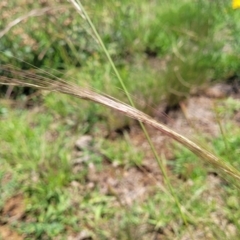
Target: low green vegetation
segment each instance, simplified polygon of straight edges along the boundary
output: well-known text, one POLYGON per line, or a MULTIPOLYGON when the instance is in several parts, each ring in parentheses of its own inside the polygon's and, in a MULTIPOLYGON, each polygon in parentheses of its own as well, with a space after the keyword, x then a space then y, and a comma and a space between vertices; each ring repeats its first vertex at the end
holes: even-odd
MULTIPOLYGON (((115 236, 119 239, 146 239, 155 235, 170 239, 174 236, 180 239, 188 235, 187 226, 182 225, 180 216, 175 203, 169 192, 148 180, 158 176, 143 171, 144 166, 142 162, 145 154, 133 146, 127 134, 123 137, 113 141, 99 138, 97 134, 91 148, 84 151, 83 156, 88 156, 87 162, 81 162, 79 166, 74 163, 74 142, 77 138, 85 133, 85 128, 76 130, 73 124, 56 113, 52 113, 41 107, 34 110, 10 108, 1 103, 9 111, 1 115, 1 169, 0 173, 1 189, 1 222, 8 221, 9 226, 15 231, 29 239, 33 238, 50 239, 60 236, 64 239, 82 233, 86 234, 94 239, 111 239, 115 236), (15 194, 23 194, 24 212, 25 217, 15 220, 9 220, 4 206, 15 194), (131 181, 137 181, 135 185, 124 180, 133 169, 138 169, 135 174, 142 176, 150 186, 136 186, 142 182, 131 175, 131 181), (128 194, 136 194, 142 190, 146 191, 144 195, 128 202, 128 194), (107 181, 116 181, 119 186, 114 187, 107 181), (136 187, 136 192, 128 184, 136 187), (124 195, 124 189, 129 192, 124 195), (94 173, 91 172, 94 165, 94 173)), ((177 196, 184 208, 193 233, 196 238, 202 232, 204 238, 209 236, 213 239, 238 239, 239 221, 239 193, 231 183, 221 179, 216 174, 216 170, 198 160, 196 156, 182 148, 176 147, 174 158, 167 164, 171 170, 171 181, 176 191, 177 196), (215 215, 219 217, 219 221, 224 221, 224 227, 216 220, 215 215)), ((214 139, 211 147, 223 158, 239 169, 238 157, 239 153, 239 133, 234 126, 230 126, 225 129, 225 139, 229 147, 227 152, 222 137, 214 139)), ((219 109, 229 109, 232 99, 223 104, 219 103, 219 109)))
MULTIPOLYGON (((121 115, 96 104, 79 100, 68 96, 36 90, 28 92, 25 88, 13 88, 8 97, 7 93, 10 87, 0 87, 0 193, 0 227, 5 226, 25 239, 212 239, 239 239, 240 218, 238 183, 227 177, 221 178, 217 170, 203 163, 193 154, 177 145, 169 144, 173 157, 164 161, 175 193, 180 202, 189 225, 184 224, 175 201, 167 189, 159 169, 155 165, 151 168, 145 161, 153 158, 140 146, 135 146, 128 131, 124 131, 124 127, 134 122, 121 115), (93 139, 91 145, 82 150, 76 149, 75 141, 85 135, 91 135, 93 139), (16 196, 22 196, 12 208, 10 202, 16 196), (19 208, 19 202, 25 207, 19 208)), ((149 114, 154 114, 158 106, 174 107, 182 100, 188 98, 190 93, 216 82, 239 78, 239 12, 231 10, 230 1, 224 0, 216 2, 200 0, 193 2, 188 0, 180 1, 147 1, 143 0, 125 1, 102 0, 82 2, 106 45, 137 107, 149 114)), ((44 71, 79 85, 92 88, 121 100, 127 101, 123 91, 86 21, 80 18, 70 3, 63 1, 20 1, 1 1, 0 32, 0 75, 5 75, 1 65, 11 64, 23 70, 44 71), (12 28, 7 29, 10 23, 21 16, 27 17, 12 28)), ((232 98, 216 102, 215 110, 218 117, 221 135, 213 139, 203 134, 199 138, 216 154, 239 169, 239 132, 231 120, 234 114, 240 110, 239 102, 232 98)))
MULTIPOLYGON (((95 26, 99 32, 126 83, 127 88, 131 94, 143 99, 152 106, 165 99, 169 105, 176 105, 180 99, 186 98, 191 90, 202 85, 207 84, 212 80, 217 80, 239 75, 239 58, 238 31, 239 13, 230 8, 229 0, 222 0, 217 3, 201 0, 193 4, 189 1, 152 1, 136 0, 134 1, 94 1, 83 3, 86 7, 95 26), (147 98, 150 91, 151 99, 147 98)), ((11 58, 11 63, 15 63, 23 69, 32 68, 24 62, 32 64, 37 67, 45 68, 49 72, 53 69, 62 69, 59 73, 53 72, 62 77, 62 71, 73 69, 71 77, 86 79, 83 83, 121 99, 126 99, 120 93, 118 84, 111 69, 86 21, 80 17, 72 6, 63 1, 58 4, 51 1, 42 5, 33 1, 28 0, 26 4, 18 5, 13 8, 14 2, 3 6, 4 13, 1 20, 0 29, 5 29, 11 21, 24 15, 27 19, 15 25, 2 36, 0 48, 1 54, 0 59, 1 63, 9 63, 9 57, 13 56, 19 59, 11 58), (40 16, 26 17, 31 9, 37 9, 40 16), (46 10, 41 12, 40 8, 46 10)))

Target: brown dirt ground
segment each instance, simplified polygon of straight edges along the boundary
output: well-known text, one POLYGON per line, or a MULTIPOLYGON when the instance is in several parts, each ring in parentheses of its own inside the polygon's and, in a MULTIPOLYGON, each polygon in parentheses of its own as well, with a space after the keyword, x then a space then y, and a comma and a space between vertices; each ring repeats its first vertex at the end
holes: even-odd
POLYGON ((22 218, 24 216, 25 210, 24 198, 22 194, 18 194, 18 195, 13 196, 7 200, 5 204, 1 213, 1 220, 2 226, 0 223, 0 239, 5 240, 20 240, 25 239, 20 235, 13 230, 10 226, 11 223, 22 218))
MULTIPOLYGON (((138 124, 136 124, 131 127, 129 134, 130 139, 134 146, 135 146, 145 153, 143 164, 138 167, 131 167, 127 169, 113 164, 106 160, 102 171, 97 171, 94 165, 90 164, 87 178, 88 182, 87 187, 92 188, 97 185, 103 194, 112 194, 118 196, 118 201, 121 199, 121 203, 117 202, 115 203, 129 206, 136 200, 142 202, 153 193, 154 187, 158 187, 165 191, 165 187, 163 183, 162 175, 144 135, 138 124)), ((239 94, 234 94, 230 89, 229 85, 219 84, 206 90, 199 95, 192 96, 186 101, 180 104, 181 108, 176 111, 171 111, 167 117, 161 113, 161 106, 155 110, 154 115, 157 120, 164 123, 171 128, 181 133, 185 136, 198 141, 198 136, 202 136, 217 137, 220 133, 219 126, 216 120, 216 115, 214 109, 218 100, 229 96, 240 99, 239 94)), ((19 194, 10 198, 6 203, 1 213, 1 218, 0 231, 2 239, 20 240, 25 238, 18 234, 9 227, 12 221, 21 219, 24 216, 25 210, 23 195, 19 194)), ((147 127, 148 132, 156 148, 159 155, 169 159, 173 158, 173 152, 171 151, 172 141, 165 136, 159 133, 154 129, 147 127)), ((218 177, 209 175, 209 194, 205 199, 216 198, 221 207, 223 203, 220 197, 219 184, 220 179, 218 177)), ((216 220, 216 224, 221 225, 223 229, 228 227, 233 232, 237 230, 232 226, 227 226, 224 221, 218 222, 219 218, 224 219, 224 216, 209 216, 216 220)), ((207 239, 205 234, 207 230, 199 227, 199 239, 207 239)), ((234 114, 233 120, 235 124, 240 125, 240 111, 234 114)), ((72 182, 71 186, 76 188, 77 182, 72 182)), ((79 170, 79 166, 74 166, 75 172, 79 170)), ((189 238, 186 236, 181 239, 189 238)), ((155 239, 164 239, 159 237, 155 239)))
MULTIPOLYGON (((137 123, 131 127, 129 134, 130 140, 136 148, 138 148, 146 154, 141 167, 134 167, 127 169, 122 168, 106 161, 101 171, 96 171, 94 165, 90 165, 88 176, 89 186, 93 187, 97 185, 103 194, 113 194, 118 196, 118 200, 121 199, 121 204, 130 205, 136 200, 143 201, 152 194, 155 186, 159 187, 165 192, 165 187, 163 183, 162 175, 160 171, 150 147, 139 125, 137 123)), ((216 121, 217 117, 215 110, 216 105, 227 97, 239 98, 239 94, 236 94, 229 90, 231 87, 226 84, 218 84, 196 95, 192 96, 186 101, 181 103, 180 110, 170 111, 167 117, 161 113, 161 106, 155 110, 155 119, 166 124, 168 127, 193 140, 201 145, 200 139, 204 136, 210 141, 212 137, 217 137, 221 133, 218 122, 216 121)), ((214 176, 210 174, 207 179, 209 190, 205 200, 214 199, 219 203, 219 212, 209 217, 222 229, 229 229, 229 234, 236 232, 236 228, 227 224, 225 217, 221 212, 221 208, 224 204, 221 198, 221 192, 219 187, 221 180, 218 176, 214 176)), ((153 128, 146 126, 148 132, 159 155, 167 159, 173 158, 173 153, 171 149, 172 141, 167 137, 158 132, 153 128)), ((200 225, 198 229, 193 231, 197 239, 212 239, 211 229, 203 229, 200 225)), ((240 112, 236 112, 233 119, 233 124, 239 124, 240 112)), ((189 236, 185 236, 181 239, 189 239, 189 236)), ((230 119, 221 119, 223 122, 230 119)), ((155 239, 164 239, 160 236, 155 239)))

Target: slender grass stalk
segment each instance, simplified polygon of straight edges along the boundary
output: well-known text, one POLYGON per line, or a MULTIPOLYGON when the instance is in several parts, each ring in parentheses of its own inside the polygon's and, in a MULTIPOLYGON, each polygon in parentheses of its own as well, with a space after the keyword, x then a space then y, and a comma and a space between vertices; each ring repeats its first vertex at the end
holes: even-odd
MULTIPOLYGON (((10 67, 6 68, 0 66, 0 70, 4 72, 6 76, 0 76, 0 84, 5 85, 10 85, 25 86, 37 88, 54 92, 58 92, 74 96, 83 99, 95 102, 104 105, 120 112, 127 116, 139 121, 139 122, 147 124, 155 128, 186 147, 191 151, 203 159, 207 162, 222 170, 233 177, 237 180, 240 180, 240 172, 236 169, 230 165, 221 160, 209 152, 203 149, 196 144, 190 140, 170 129, 164 125, 156 121, 149 116, 133 107, 126 104, 110 96, 104 94, 100 94, 90 89, 86 89, 70 83, 68 83, 63 80, 58 78, 55 80, 42 76, 35 75, 34 73, 15 69, 10 67)), ((177 197, 174 193, 173 189, 168 177, 166 177, 165 180, 170 191, 175 201, 180 212, 181 216, 185 223, 186 218, 177 197)), ((157 159, 158 163, 163 172, 164 178, 167 174, 162 163, 160 161, 158 157, 157 159)), ((187 224, 186 226, 191 238, 194 239, 192 233, 187 224)))
POLYGON ((0 77, 0 85, 26 86, 50 91, 53 92, 58 92, 77 97, 86 100, 101 104, 122 113, 131 118, 153 127, 161 132, 179 143, 187 148, 192 152, 208 163, 212 164, 216 169, 220 169, 224 172, 233 177, 235 180, 240 181, 240 172, 235 168, 231 165, 225 162, 213 154, 197 145, 197 144, 180 134, 172 130, 163 124, 158 122, 146 114, 135 108, 119 100, 105 94, 100 94, 90 89, 83 88, 72 83, 69 83, 63 80, 58 78, 54 80, 43 76, 40 76, 32 72, 28 71, 19 70, 10 66, 0 66, 0 70, 4 73, 0 77))
MULTIPOLYGON (((98 32, 85 9, 81 3, 80 0, 70 0, 73 5, 81 16, 86 19, 99 43, 105 54, 114 72, 124 91, 131 106, 135 108, 134 102, 133 101, 122 78, 119 73, 107 49, 100 36, 98 32)), ((162 163, 152 142, 143 122, 139 121, 141 127, 146 137, 152 151, 157 161, 164 178, 165 182, 166 182, 169 189, 179 210, 181 216, 186 226, 188 226, 188 223, 186 217, 182 211, 181 209, 181 205, 174 191, 170 181, 162 163)), ((192 233, 188 230, 193 240, 192 233)))
MULTIPOLYGON (((176 203, 184 223, 187 225, 187 221, 184 212, 183 212, 179 201, 173 189, 165 168, 156 151, 144 126, 145 123, 157 129, 180 143, 202 158, 214 165, 238 180, 240 179, 240 174, 238 170, 227 164, 206 150, 201 148, 197 145, 183 136, 171 130, 164 125, 159 123, 144 113, 136 109, 129 93, 115 65, 95 27, 82 5, 77 9, 81 15, 88 21, 97 39, 104 51, 116 75, 124 90, 129 101, 132 106, 130 106, 110 96, 104 94, 100 94, 90 89, 85 89, 75 85, 66 82, 60 79, 52 80, 45 77, 36 75, 30 72, 25 72, 10 68, 6 68, 2 67, 2 69, 10 73, 11 77, 7 76, 0 76, 0 84, 7 85, 11 85, 26 86, 53 91, 75 96, 83 99, 92 101, 107 106, 120 112, 131 118, 138 120, 149 143, 161 170, 165 181, 176 203)), ((75 1, 71 0, 69 1, 73 2, 75 1)))
POLYGON ((63 9, 67 8, 67 6, 62 6, 58 7, 47 7, 40 9, 35 9, 31 11, 25 15, 19 17, 14 20, 7 25, 4 29, 0 31, 0 38, 1 38, 9 32, 13 27, 22 22, 27 20, 28 18, 33 17, 41 16, 45 14, 50 11, 56 10, 63 9))

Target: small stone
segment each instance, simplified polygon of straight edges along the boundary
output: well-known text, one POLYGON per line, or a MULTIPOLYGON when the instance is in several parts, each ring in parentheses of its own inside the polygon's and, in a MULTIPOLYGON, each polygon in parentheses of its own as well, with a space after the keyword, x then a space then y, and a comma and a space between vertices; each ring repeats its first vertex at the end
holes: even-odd
POLYGON ((80 186, 80 183, 76 181, 73 181, 70 183, 72 187, 77 188, 80 186))
POLYGON ((88 190, 89 189, 93 189, 95 185, 93 182, 89 182, 87 185, 88 190))
POLYGON ((92 143, 93 137, 89 135, 83 135, 85 136, 81 136, 75 143, 75 146, 77 149, 81 151, 90 147, 91 143, 92 143))
POLYGON ((92 158, 88 155, 86 155, 75 159, 72 161, 74 166, 82 164, 87 162, 92 158))
POLYGON ((218 83, 220 84, 217 84, 205 90, 205 95, 210 98, 223 98, 227 96, 231 93, 232 87, 230 85, 224 84, 218 83))

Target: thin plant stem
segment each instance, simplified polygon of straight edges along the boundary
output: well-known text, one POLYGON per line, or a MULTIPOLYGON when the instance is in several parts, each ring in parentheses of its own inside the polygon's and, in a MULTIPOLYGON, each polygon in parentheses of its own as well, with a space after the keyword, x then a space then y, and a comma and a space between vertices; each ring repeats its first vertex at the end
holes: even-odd
MULTIPOLYGON (((119 73, 108 51, 99 34, 88 14, 79 0, 78 0, 74 3, 73 4, 74 0, 70 0, 78 11, 81 15, 84 15, 85 18, 89 24, 93 32, 105 54, 114 72, 124 91, 131 106, 135 108, 134 102, 133 101, 122 78, 119 73), (76 2, 78 3, 79 7, 78 9, 76 6, 76 2), (79 8, 80 8, 80 12, 79 12, 79 8)), ((139 123, 146 137, 152 151, 157 161, 164 178, 166 181, 170 191, 175 201, 180 213, 184 223, 187 227, 190 235, 193 239, 191 231, 189 230, 188 223, 186 217, 182 211, 179 200, 178 199, 172 187, 169 179, 167 174, 164 170, 163 164, 162 163, 151 140, 149 135, 144 125, 140 120, 139 123)))
POLYGON ((19 70, 8 65, 9 66, 0 66, 0 70, 2 70, 5 75, 0 76, 0 85, 27 86, 50 91, 54 92, 58 92, 70 95, 86 100, 101 104, 117 111, 124 114, 129 117, 139 121, 152 127, 158 130, 169 137, 178 142, 187 148, 203 160, 235 178, 238 181, 240 181, 240 172, 234 167, 230 164, 224 161, 213 154, 182 135, 174 131, 163 124, 160 123, 141 111, 117 99, 112 97, 105 94, 101 94, 97 92, 90 89, 83 88, 79 86, 72 83, 67 82, 60 78, 51 79, 44 76, 37 75, 30 71, 19 70))

